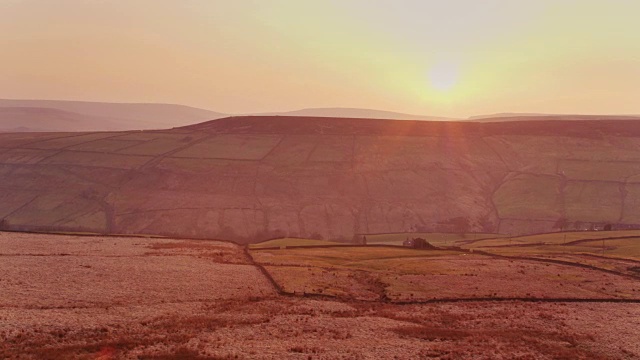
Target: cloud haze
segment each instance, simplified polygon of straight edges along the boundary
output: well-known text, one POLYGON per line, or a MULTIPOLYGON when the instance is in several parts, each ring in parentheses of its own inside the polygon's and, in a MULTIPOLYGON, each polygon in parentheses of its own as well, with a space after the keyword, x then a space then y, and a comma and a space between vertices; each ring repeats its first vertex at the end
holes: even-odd
POLYGON ((86 1, 74 0, 0 0, 0 98, 28 98, 106 101, 179 103, 230 113, 244 113, 290 110, 311 107, 361 107, 420 114, 460 117, 495 112, 596 113, 627 114, 640 112, 636 99, 640 96, 640 24, 637 20, 640 2, 620 0, 451 1, 283 0, 86 1))

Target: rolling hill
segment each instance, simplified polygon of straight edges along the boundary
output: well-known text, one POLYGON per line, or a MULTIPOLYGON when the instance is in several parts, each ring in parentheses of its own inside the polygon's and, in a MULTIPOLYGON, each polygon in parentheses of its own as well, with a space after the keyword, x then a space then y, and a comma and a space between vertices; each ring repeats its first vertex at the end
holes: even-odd
POLYGON ((525 121, 557 121, 596 120, 637 120, 640 116, 638 115, 602 115, 580 114, 565 114, 521 113, 497 113, 499 114, 482 115, 469 117, 466 121, 489 122, 502 122, 525 121))
POLYGON ((0 107, 0 131, 5 132, 72 132, 76 131, 121 130, 129 126, 133 125, 131 121, 95 116, 81 114, 52 108, 32 107, 0 107))
POLYGON ((224 117, 228 115, 182 105, 162 104, 114 103, 73 101, 45 100, 18 100, 0 99, 0 131, 10 131, 18 128, 22 131, 109 131, 161 129, 182 126, 224 117))
POLYGON ((327 117, 350 118, 380 119, 397 120, 395 119, 408 120, 427 120, 432 121, 457 120, 452 118, 420 115, 416 115, 387 111, 370 109, 356 108, 309 108, 299 110, 277 113, 258 114, 261 116, 276 116, 274 115, 285 116, 314 117, 327 117))
POLYGON ((43 133, 0 134, 0 223, 5 229, 83 231, 229 239, 241 242, 252 242, 282 236, 347 240, 355 234, 418 232, 480 232, 518 235, 566 229, 587 229, 611 224, 615 228, 634 228, 640 224, 640 120, 601 120, 485 122, 400 121, 306 117, 228 117, 172 130, 121 132, 43 133))

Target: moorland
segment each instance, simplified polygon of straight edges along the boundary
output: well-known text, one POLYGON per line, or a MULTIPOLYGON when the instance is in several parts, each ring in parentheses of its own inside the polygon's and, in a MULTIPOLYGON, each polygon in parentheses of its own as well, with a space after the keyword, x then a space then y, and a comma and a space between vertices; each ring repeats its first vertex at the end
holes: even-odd
POLYGON ((290 239, 281 240, 279 246, 247 247, 228 242, 166 238, 36 234, 0 232, 0 305, 0 358, 30 359, 406 359, 421 358, 444 359, 640 359, 640 276, 638 272, 640 233, 632 232, 604 238, 605 251, 591 243, 602 233, 572 233, 556 234, 508 239, 460 240, 460 246, 423 250, 390 245, 356 246, 290 239))

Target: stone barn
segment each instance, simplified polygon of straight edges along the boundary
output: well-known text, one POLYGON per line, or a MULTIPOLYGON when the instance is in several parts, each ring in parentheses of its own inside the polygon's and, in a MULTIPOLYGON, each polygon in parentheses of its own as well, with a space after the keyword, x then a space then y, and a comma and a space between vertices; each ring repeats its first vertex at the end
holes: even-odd
POLYGON ((413 239, 408 239, 403 242, 403 246, 412 248, 417 249, 435 249, 435 247, 422 238, 411 238, 413 239))

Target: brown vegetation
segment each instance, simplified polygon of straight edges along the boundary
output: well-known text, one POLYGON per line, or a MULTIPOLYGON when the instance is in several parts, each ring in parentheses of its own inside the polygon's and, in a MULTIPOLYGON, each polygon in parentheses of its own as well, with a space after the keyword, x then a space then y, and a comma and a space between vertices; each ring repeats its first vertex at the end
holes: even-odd
MULTIPOLYGON (((256 249, 250 251, 255 260, 263 266, 286 293, 332 296, 344 299, 370 300, 374 299, 398 302, 408 302, 450 299, 634 299, 640 300, 640 286, 637 280, 616 272, 569 262, 555 263, 535 259, 517 260, 470 253, 450 251, 375 247, 336 247, 322 248, 264 250, 256 249)), ((606 261, 615 263, 616 259, 606 259, 606 261)))
MULTIPOLYGON (((0 285, 4 291, 0 292, 0 358, 15 359, 360 359, 409 359, 422 358, 445 359, 640 359, 640 339, 636 330, 640 317, 640 303, 598 303, 490 301, 394 305, 374 296, 366 302, 326 297, 280 296, 241 248, 231 243, 160 239, 64 236, 0 233, 0 285), (205 255, 211 252, 224 255, 212 258, 205 255)), ((339 275, 328 280, 347 294, 367 289, 375 293, 381 285, 372 276, 378 272, 370 249, 360 249, 347 260, 325 257, 322 261, 334 264, 332 269, 296 267, 316 274, 300 280, 305 281, 334 272, 339 275)), ((412 261, 419 250, 381 248, 393 257, 385 261, 396 261, 399 254, 407 265, 394 271, 418 271, 421 266, 412 261)), ((441 257, 424 250, 422 260, 427 262, 441 257)), ((298 257, 321 249, 293 249, 298 257)), ((336 252, 348 252, 348 248, 339 248, 336 252)), ((456 285, 443 283, 442 289, 456 285)), ((267 253, 273 251, 259 250, 253 253, 267 253)), ((320 262, 309 257, 311 264, 320 262)))

